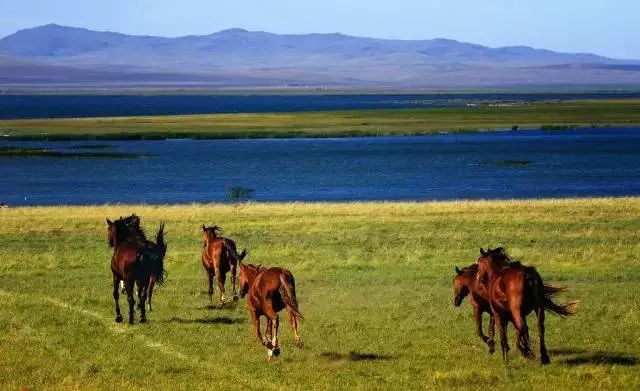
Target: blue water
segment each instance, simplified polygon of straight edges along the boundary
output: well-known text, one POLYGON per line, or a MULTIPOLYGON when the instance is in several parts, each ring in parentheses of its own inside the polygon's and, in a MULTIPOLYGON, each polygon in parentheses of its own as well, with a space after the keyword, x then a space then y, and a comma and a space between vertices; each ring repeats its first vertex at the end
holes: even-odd
POLYGON ((535 93, 513 94, 431 94, 409 95, 278 95, 272 96, 240 95, 114 95, 89 96, 77 95, 0 95, 0 119, 113 116, 224 113, 251 112, 285 112, 331 110, 408 108, 462 105, 480 100, 497 101, 513 100, 522 101, 610 98, 640 98, 640 91, 626 93, 535 93))
MULTIPOLYGON (((410 137, 315 139, 217 140, 125 141, 102 143, 118 147, 114 151, 155 154, 159 156, 133 159, 0 158, 0 201, 13 205, 94 204, 111 203, 177 203, 229 201, 228 188, 235 186, 255 189, 252 199, 259 201, 425 200, 460 199, 640 195, 640 128, 592 128, 550 132, 535 130, 410 137)), ((5 142, 2 146, 37 146, 69 151, 67 147, 84 144, 80 142, 5 142)))

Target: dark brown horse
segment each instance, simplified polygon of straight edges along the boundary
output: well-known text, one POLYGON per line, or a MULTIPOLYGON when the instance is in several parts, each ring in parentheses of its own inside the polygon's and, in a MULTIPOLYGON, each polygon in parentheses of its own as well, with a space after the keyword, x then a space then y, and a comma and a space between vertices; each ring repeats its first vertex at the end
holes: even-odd
POLYGON ((478 264, 473 264, 462 269, 455 267, 456 275, 453 282, 454 294, 454 306, 459 307, 466 296, 468 296, 473 309, 477 335, 489 346, 489 353, 494 353, 495 349, 495 343, 494 339, 495 329, 495 324, 489 301, 488 293, 485 287, 477 280, 478 264), (484 335, 482 324, 482 318, 484 313, 489 314, 489 336, 484 335))
POLYGON ((266 268, 240 262, 240 297, 247 295, 247 303, 252 319, 254 336, 268 349, 268 357, 280 355, 279 340, 279 317, 278 312, 286 308, 289 322, 293 331, 295 343, 299 347, 303 346, 298 330, 299 323, 303 318, 299 311, 296 296, 295 281, 291 272, 285 269, 276 267, 266 268), (267 320, 264 340, 261 334, 260 327, 260 316, 265 316, 267 320))
POLYGON ((563 317, 571 315, 575 312, 578 302, 573 302, 561 305, 556 304, 551 300, 554 295, 565 290, 544 284, 542 278, 535 268, 525 266, 517 262, 512 262, 503 250, 500 248, 486 251, 480 249, 481 256, 477 260, 478 267, 477 278, 488 289, 492 311, 498 326, 503 358, 506 362, 509 348, 507 338, 506 330, 508 322, 512 322, 516 330, 517 347, 524 357, 531 359, 536 358, 530 347, 528 327, 526 321, 526 316, 532 312, 536 312, 540 345, 540 358, 542 365, 550 362, 544 338, 545 330, 544 322, 545 318, 545 310, 563 317))
POLYGON ((111 268, 113 276, 113 297, 115 302, 116 322, 120 323, 123 319, 119 305, 119 292, 118 288, 120 281, 123 281, 129 305, 129 323, 134 324, 134 285, 138 286, 139 308, 141 313, 140 318, 141 323, 146 322, 146 309, 145 302, 150 291, 155 283, 162 284, 165 278, 164 259, 167 247, 164 241, 164 226, 162 222, 156 237, 156 243, 147 240, 143 231, 139 225, 139 218, 133 214, 132 216, 114 221, 107 219, 108 229, 108 241, 110 246, 114 248, 111 264, 111 268))
POLYGON ((216 225, 209 227, 202 225, 203 237, 202 264, 205 270, 208 280, 208 293, 211 303, 213 300, 213 295, 214 291, 213 282, 215 276, 220 294, 220 301, 222 305, 225 301, 225 289, 226 273, 231 271, 231 279, 233 294, 233 300, 237 299, 236 283, 237 265, 248 253, 244 249, 241 254, 237 254, 235 241, 218 235, 221 233, 221 228, 216 225))

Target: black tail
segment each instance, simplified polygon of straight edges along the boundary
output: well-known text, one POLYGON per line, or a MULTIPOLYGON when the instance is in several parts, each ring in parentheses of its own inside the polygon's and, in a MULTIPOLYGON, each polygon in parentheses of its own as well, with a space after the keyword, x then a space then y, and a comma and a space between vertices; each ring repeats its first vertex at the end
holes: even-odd
POLYGON ((557 287, 546 284, 543 283, 543 289, 545 297, 546 297, 550 298, 560 293, 566 292, 568 288, 564 287, 557 287))
POLYGON ((549 298, 545 296, 544 303, 543 301, 545 310, 554 314, 558 315, 562 317, 566 317, 572 315, 576 313, 580 302, 578 301, 574 301, 560 305, 555 303, 549 298))
POLYGON ((546 284, 544 284, 542 279, 538 272, 533 268, 528 268, 530 269, 527 273, 527 280, 533 289, 534 294, 538 300, 538 304, 542 306, 546 311, 560 316, 565 317, 575 314, 579 305, 580 301, 574 301, 563 304, 557 304, 552 301, 553 297, 560 293, 566 292, 566 287, 557 287, 546 284))
POLYGON ((232 240, 224 238, 224 244, 227 251, 230 257, 234 259, 237 263, 241 261, 245 258, 247 254, 247 250, 245 248, 239 255, 237 252, 235 244, 232 240))
POLYGON ((143 264, 146 265, 148 272, 154 275, 157 284, 162 285, 165 281, 167 272, 164 268, 164 260, 166 253, 167 245, 164 239, 164 229, 165 225, 162 221, 156 236, 156 243, 153 247, 142 249, 140 255, 143 261, 143 264))
POLYGON ((289 282, 283 273, 282 275, 281 273, 280 278, 281 285, 280 283, 279 291, 283 301, 287 307, 291 312, 295 318, 297 322, 300 322, 303 318, 302 314, 299 312, 298 305, 296 297, 295 288, 295 281, 292 275, 289 282))

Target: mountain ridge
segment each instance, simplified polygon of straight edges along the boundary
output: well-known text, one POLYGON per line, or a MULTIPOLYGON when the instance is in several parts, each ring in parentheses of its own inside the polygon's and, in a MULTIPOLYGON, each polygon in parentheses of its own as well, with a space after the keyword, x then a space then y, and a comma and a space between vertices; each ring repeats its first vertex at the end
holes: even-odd
POLYGON ((197 81, 203 78, 228 76, 243 85, 251 82, 268 85, 274 83, 313 85, 323 84, 340 85, 430 86, 445 85, 557 84, 565 81, 570 84, 590 83, 640 83, 639 61, 615 59, 588 53, 566 53, 520 45, 493 48, 477 44, 442 38, 423 40, 406 40, 360 37, 335 33, 282 34, 233 28, 204 35, 189 35, 177 37, 165 37, 146 35, 131 35, 109 31, 97 31, 84 28, 64 26, 53 23, 21 30, 0 39, 0 55, 19 61, 86 71, 105 71, 124 75, 138 74, 186 75, 197 81))

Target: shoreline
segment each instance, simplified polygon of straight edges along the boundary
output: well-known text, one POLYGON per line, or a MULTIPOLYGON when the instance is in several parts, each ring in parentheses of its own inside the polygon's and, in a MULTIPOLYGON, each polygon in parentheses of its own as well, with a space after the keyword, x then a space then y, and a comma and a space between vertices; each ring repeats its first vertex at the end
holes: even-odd
POLYGON ((338 208, 367 207, 388 207, 392 208, 415 207, 430 207, 437 208, 494 206, 502 208, 516 205, 547 204, 593 203, 604 202, 623 202, 640 200, 640 194, 636 195, 567 197, 517 198, 493 199, 484 198, 480 199, 404 200, 319 201, 257 201, 235 202, 210 202, 206 203, 196 202, 175 203, 171 204, 131 203, 78 204, 16 205, 12 206, 5 203, 0 212, 34 209, 102 209, 125 208, 140 208, 153 210, 166 209, 195 208, 216 208, 236 210, 249 208, 268 209, 299 208, 338 208))
POLYGON ((194 139, 316 138, 399 136, 419 136, 432 134, 526 129, 559 130, 582 127, 640 126, 640 99, 615 100, 609 99, 551 102, 541 102, 513 105, 416 108, 275 113, 208 114, 140 116, 4 120, 0 120, 0 140, 11 141, 81 141, 99 140, 104 141, 194 139))

